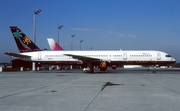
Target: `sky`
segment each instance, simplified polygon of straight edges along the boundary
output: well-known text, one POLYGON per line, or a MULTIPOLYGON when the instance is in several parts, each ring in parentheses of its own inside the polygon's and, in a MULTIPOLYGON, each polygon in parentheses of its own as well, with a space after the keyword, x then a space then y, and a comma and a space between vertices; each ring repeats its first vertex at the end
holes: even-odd
POLYGON ((52 38, 56 41, 58 41, 58 25, 64 25, 59 31, 59 42, 62 47, 66 50, 71 50, 71 42, 73 50, 80 50, 80 40, 84 40, 81 44, 81 49, 84 50, 104 50, 157 50, 166 52, 175 58, 179 63, 180 61, 180 15, 180 0, 0 0, 0 62, 8 62, 12 59, 10 57, 4 54, 4 52, 10 52, 19 53, 16 44, 9 28, 9 26, 18 26, 33 42, 33 28, 34 10, 39 9, 43 10, 38 14, 36 16, 36 44, 39 48, 43 49, 45 48, 50 49, 46 38, 52 38), (73 38, 70 35, 75 34, 73 38))

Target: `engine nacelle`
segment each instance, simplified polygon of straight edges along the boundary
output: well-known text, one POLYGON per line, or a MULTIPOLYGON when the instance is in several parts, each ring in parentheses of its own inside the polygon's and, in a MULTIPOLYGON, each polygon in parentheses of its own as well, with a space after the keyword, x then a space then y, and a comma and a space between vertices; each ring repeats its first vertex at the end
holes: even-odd
POLYGON ((101 71, 105 71, 107 68, 107 62, 106 61, 102 61, 99 66, 99 70, 101 71))

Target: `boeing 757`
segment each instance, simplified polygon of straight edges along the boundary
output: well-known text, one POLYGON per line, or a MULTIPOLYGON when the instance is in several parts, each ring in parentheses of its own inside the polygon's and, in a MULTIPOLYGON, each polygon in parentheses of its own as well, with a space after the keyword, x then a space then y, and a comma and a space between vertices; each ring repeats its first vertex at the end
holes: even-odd
MULTIPOLYGON (((38 49, 31 52, 16 53, 6 52, 5 54, 12 56, 25 61, 39 62, 43 63, 44 62, 65 62, 63 63, 72 62, 76 63, 78 62, 82 62, 85 66, 86 64, 86 68, 83 69, 84 72, 88 72, 93 73, 94 71, 94 66, 98 66, 101 71, 105 71, 107 68, 107 66, 112 66, 117 65, 115 66, 124 65, 153 65, 154 67, 153 73, 154 72, 155 74, 156 70, 156 66, 167 66, 172 64, 176 62, 175 59, 165 52, 153 50, 120 50, 114 51, 110 50, 98 51, 52 51, 39 51, 38 49)), ((16 26, 11 26, 10 28, 13 34, 14 38, 19 39, 20 39, 24 36, 27 36, 16 26)), ((29 41, 21 40, 23 41, 18 43, 22 45, 20 45, 19 50, 25 50, 25 48, 29 46, 29 41)))

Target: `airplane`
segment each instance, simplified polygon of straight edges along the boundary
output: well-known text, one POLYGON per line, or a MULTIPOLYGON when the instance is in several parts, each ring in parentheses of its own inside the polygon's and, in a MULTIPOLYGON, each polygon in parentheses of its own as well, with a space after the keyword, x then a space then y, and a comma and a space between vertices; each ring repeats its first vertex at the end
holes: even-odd
MULTIPOLYGON (((95 51, 90 50, 88 51, 41 51, 36 49, 32 52, 23 52, 17 53, 5 52, 6 55, 12 56, 17 58, 21 60, 44 63, 43 62, 49 63, 47 62, 54 62, 69 63, 67 62, 75 63, 79 62, 84 64, 85 66, 86 64, 86 68, 83 68, 84 73, 94 73, 94 66, 98 66, 100 71, 105 71, 107 68, 107 66, 112 66, 117 65, 115 66, 126 65, 147 65, 145 66, 153 65, 154 67, 153 73, 156 73, 156 67, 159 66, 167 66, 171 65, 177 61, 173 58, 173 57, 165 52, 153 50, 121 50, 111 51, 113 50, 95 51)), ((16 26, 10 26, 10 28, 13 34, 14 38, 19 39, 21 39, 25 34, 16 26)), ((22 40, 24 41, 18 43, 27 44, 22 46, 30 45, 26 41, 22 40)), ((25 49, 21 47, 17 47, 20 48, 19 50, 25 49)), ((115 69, 117 67, 111 67, 115 69)))

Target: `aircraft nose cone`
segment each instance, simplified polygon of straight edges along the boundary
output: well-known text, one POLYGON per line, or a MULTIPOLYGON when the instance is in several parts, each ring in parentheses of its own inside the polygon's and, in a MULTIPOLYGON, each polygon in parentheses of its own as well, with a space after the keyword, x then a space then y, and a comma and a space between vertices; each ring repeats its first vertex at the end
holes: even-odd
POLYGON ((174 58, 171 58, 171 61, 177 62, 176 61, 174 58))

